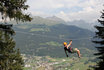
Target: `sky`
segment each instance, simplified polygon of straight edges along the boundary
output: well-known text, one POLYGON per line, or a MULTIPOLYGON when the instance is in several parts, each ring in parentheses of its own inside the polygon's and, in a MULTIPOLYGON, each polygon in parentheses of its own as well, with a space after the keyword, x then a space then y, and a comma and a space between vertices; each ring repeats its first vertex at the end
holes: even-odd
POLYGON ((103 3, 104 5, 104 0, 27 0, 27 1, 26 5, 27 4, 30 6, 28 10, 28 12, 32 14, 32 16, 36 16, 47 17, 57 16, 57 17, 61 18, 66 21, 82 20, 83 20, 87 22, 94 22, 99 18, 101 14, 100 11, 102 11, 102 9, 104 9, 103 3))

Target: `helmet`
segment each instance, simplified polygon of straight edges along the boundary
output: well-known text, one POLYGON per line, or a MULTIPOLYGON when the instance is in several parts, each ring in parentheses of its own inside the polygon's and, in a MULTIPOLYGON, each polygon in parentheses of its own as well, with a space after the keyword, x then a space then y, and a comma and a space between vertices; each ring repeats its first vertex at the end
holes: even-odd
POLYGON ((67 43, 65 42, 62 44, 67 45, 67 43))

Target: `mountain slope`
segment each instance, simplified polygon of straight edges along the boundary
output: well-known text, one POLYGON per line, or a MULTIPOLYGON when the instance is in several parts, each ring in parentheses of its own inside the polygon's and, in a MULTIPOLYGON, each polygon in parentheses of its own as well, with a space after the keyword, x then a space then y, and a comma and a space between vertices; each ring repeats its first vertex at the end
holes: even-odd
POLYGON ((49 26, 45 24, 18 24, 20 25, 15 25, 14 30, 15 28, 16 34, 15 38, 16 42, 16 47, 19 48, 20 48, 21 52, 27 54, 42 56, 46 56, 46 55, 54 57, 65 57, 65 53, 64 52, 62 43, 65 41, 69 42, 71 38, 73 41, 73 46, 75 49, 75 47, 81 50, 81 52, 83 55, 84 56, 91 56, 92 53, 93 55, 94 49, 92 42, 91 44, 91 39, 88 37, 92 37, 94 33, 88 30, 79 28, 75 26, 70 26, 62 24, 52 25, 54 26, 49 26))

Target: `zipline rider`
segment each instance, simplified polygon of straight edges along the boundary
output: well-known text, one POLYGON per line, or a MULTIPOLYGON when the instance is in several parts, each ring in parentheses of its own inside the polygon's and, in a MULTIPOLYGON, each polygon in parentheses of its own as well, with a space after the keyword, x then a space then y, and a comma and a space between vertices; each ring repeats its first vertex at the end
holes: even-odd
POLYGON ((77 53, 79 58, 81 57, 80 52, 81 51, 76 48, 72 48, 71 46, 72 44, 72 40, 71 39, 69 43, 68 46, 66 42, 63 43, 66 56, 68 57, 66 50, 67 51, 70 53, 77 53))

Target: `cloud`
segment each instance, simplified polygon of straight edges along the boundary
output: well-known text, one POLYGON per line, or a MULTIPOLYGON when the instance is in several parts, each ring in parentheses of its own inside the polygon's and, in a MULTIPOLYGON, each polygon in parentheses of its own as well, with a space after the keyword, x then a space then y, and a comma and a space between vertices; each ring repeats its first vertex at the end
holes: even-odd
POLYGON ((104 1, 102 0, 28 0, 27 4, 31 5, 30 6, 29 10, 28 11, 32 12, 33 15, 36 16, 34 15, 39 16, 50 16, 55 15, 65 20, 66 21, 81 20, 83 20, 89 22, 93 22, 100 16, 100 12, 103 8, 103 5, 104 1))
POLYGON ((36 8, 36 10, 43 9, 54 9, 63 7, 65 5, 62 3, 60 3, 54 0, 28 0, 28 3, 26 4, 29 4, 31 9, 35 10, 36 8))
POLYGON ((31 11, 32 17, 37 16, 46 17, 53 16, 53 15, 46 13, 45 13, 41 11, 31 11))
POLYGON ((94 22, 97 21, 98 18, 100 17, 101 14, 100 11, 103 9, 103 6, 102 5, 103 5, 103 1, 101 0, 98 1, 98 0, 89 0, 89 1, 86 1, 82 3, 79 3, 79 5, 75 4, 83 9, 76 12, 69 12, 69 13, 66 13, 63 11, 63 13, 60 12, 59 14, 57 14, 58 17, 61 17, 63 19, 67 21, 74 21, 74 20, 83 20, 87 22, 91 23, 91 22, 94 22), (64 14, 63 13, 64 13, 64 14))
POLYGON ((31 13, 33 17, 34 16, 39 16, 46 17, 53 16, 53 15, 61 18, 65 20, 66 21, 82 20, 86 21, 87 22, 93 22, 97 20, 100 16, 101 14, 100 12, 103 8, 104 10, 103 2, 104 4, 104 0, 27 0, 27 4, 30 6, 27 12, 31 13))
POLYGON ((64 13, 64 11, 62 11, 58 14, 56 15, 59 17, 60 17, 66 21, 70 21, 79 20, 83 20, 87 22, 93 22, 97 20, 97 19, 100 15, 99 16, 100 13, 99 12, 94 10, 93 8, 89 7, 85 8, 84 7, 82 11, 81 11, 69 13, 64 13))

